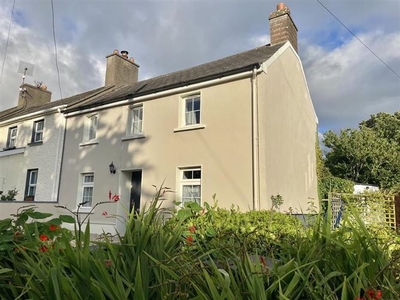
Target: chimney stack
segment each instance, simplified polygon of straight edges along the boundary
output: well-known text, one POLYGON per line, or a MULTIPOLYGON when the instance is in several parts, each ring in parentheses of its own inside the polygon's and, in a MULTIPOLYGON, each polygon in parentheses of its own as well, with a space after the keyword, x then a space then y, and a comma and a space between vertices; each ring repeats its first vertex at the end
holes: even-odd
POLYGON ((44 104, 49 103, 51 99, 51 92, 47 90, 47 86, 43 86, 43 85, 36 86, 24 83, 20 87, 19 97, 18 102, 18 106, 23 107, 21 106, 25 106, 25 108, 36 106, 44 104))
POLYGON ((128 59, 128 51, 123 50, 120 54, 118 50, 114 50, 113 53, 107 56, 107 61, 105 81, 105 86, 112 85, 117 85, 137 83, 138 79, 138 72, 139 66, 135 63, 133 58, 128 59))
POLYGON ((292 19, 290 15, 290 11, 288 7, 283 3, 279 3, 275 12, 271 13, 269 17, 271 45, 287 41, 289 41, 295 50, 298 52, 297 35, 297 28, 292 19))

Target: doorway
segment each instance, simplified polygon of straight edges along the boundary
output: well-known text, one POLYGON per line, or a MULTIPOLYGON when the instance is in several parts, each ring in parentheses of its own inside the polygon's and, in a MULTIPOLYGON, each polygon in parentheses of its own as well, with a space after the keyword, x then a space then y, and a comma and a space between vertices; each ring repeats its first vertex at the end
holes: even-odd
POLYGON ((141 192, 142 178, 142 170, 137 170, 139 171, 134 171, 132 172, 131 183, 130 204, 130 212, 134 208, 136 214, 139 213, 140 209, 141 192))

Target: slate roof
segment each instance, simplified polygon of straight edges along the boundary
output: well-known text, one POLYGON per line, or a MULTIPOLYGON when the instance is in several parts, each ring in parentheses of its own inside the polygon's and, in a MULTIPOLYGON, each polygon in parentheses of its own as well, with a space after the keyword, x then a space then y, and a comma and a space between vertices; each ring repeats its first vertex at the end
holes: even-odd
POLYGON ((41 105, 23 109, 16 107, 0 112, 0 122, 42 110, 67 104, 66 112, 76 111, 115 102, 122 100, 154 93, 205 81, 219 78, 240 73, 258 67, 276 53, 285 43, 285 42, 271 46, 267 45, 243 52, 210 62, 186 69, 152 78, 127 85, 113 86, 102 87, 66 98, 41 105))
POLYGON ((160 76, 137 82, 130 85, 126 85, 116 86, 108 91, 96 97, 92 97, 88 100, 79 102, 70 106, 65 110, 68 112, 94 107, 134 97, 137 97, 187 85, 231 75, 245 71, 252 70, 256 65, 257 69, 262 63, 266 61, 280 49, 286 43, 280 43, 272 46, 267 45, 243 52, 217 60, 186 69, 160 76))
POLYGON ((101 87, 96 89, 84 92, 70 97, 40 105, 26 108, 21 107, 17 106, 0 112, 0 122, 6 121, 11 119, 29 114, 40 111, 61 106, 66 104, 69 105, 76 103, 98 94, 111 88, 112 87, 101 87))

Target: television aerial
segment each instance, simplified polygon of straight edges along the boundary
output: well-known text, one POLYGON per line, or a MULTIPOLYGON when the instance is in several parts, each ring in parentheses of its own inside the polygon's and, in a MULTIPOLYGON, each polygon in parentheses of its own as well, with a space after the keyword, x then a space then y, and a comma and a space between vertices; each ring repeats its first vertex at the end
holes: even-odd
POLYGON ((23 74, 22 79, 22 86, 25 82, 26 75, 27 76, 33 76, 34 65, 30 63, 22 61, 20 61, 18 69, 18 73, 23 74))

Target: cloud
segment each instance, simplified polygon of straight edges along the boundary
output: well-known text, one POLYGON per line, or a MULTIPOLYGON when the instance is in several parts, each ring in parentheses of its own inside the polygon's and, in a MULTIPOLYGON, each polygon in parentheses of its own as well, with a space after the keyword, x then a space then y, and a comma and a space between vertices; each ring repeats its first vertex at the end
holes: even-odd
MULTIPOLYGON (((106 56, 115 49, 128 50, 140 67, 139 78, 143 79, 190 67, 269 43, 269 29, 268 16, 276 7, 276 1, 236 0, 206 0, 188 1, 176 0, 140 1, 54 1, 55 22, 62 93, 65 97, 104 85, 106 56)), ((311 92, 322 130, 353 126, 373 113, 381 111, 394 111, 399 109, 399 80, 371 54, 317 2, 312 0, 286 0, 299 31, 299 49, 311 92)), ((26 79, 30 84, 35 80, 43 81, 53 93, 52 100, 60 99, 55 61, 50 3, 45 1, 17 1, 12 25, 9 45, 0 90, 0 110, 16 105, 21 76, 17 71, 20 60, 35 64, 34 76, 26 79)), ((398 42, 400 31, 400 23, 398 19, 400 8, 398 1, 385 0, 379 1, 338 0, 333 2, 322 2, 387 63, 399 72, 398 42)), ((11 2, 0 0, 0 64, 3 60, 11 11, 11 2)))
MULTIPOLYGON (((400 109, 400 79, 375 57, 358 41, 354 38, 339 47, 332 50, 326 50, 319 46, 313 45, 306 46, 303 62, 306 70, 306 74, 316 109, 320 120, 322 129, 338 129, 346 127, 355 127, 361 120, 366 119, 371 115, 380 111, 393 112, 400 109)), ((383 34, 382 32, 376 31, 360 35, 360 38, 376 52, 380 54, 381 59, 385 61, 400 74, 400 53, 392 49, 400 49, 400 33, 383 34)))

